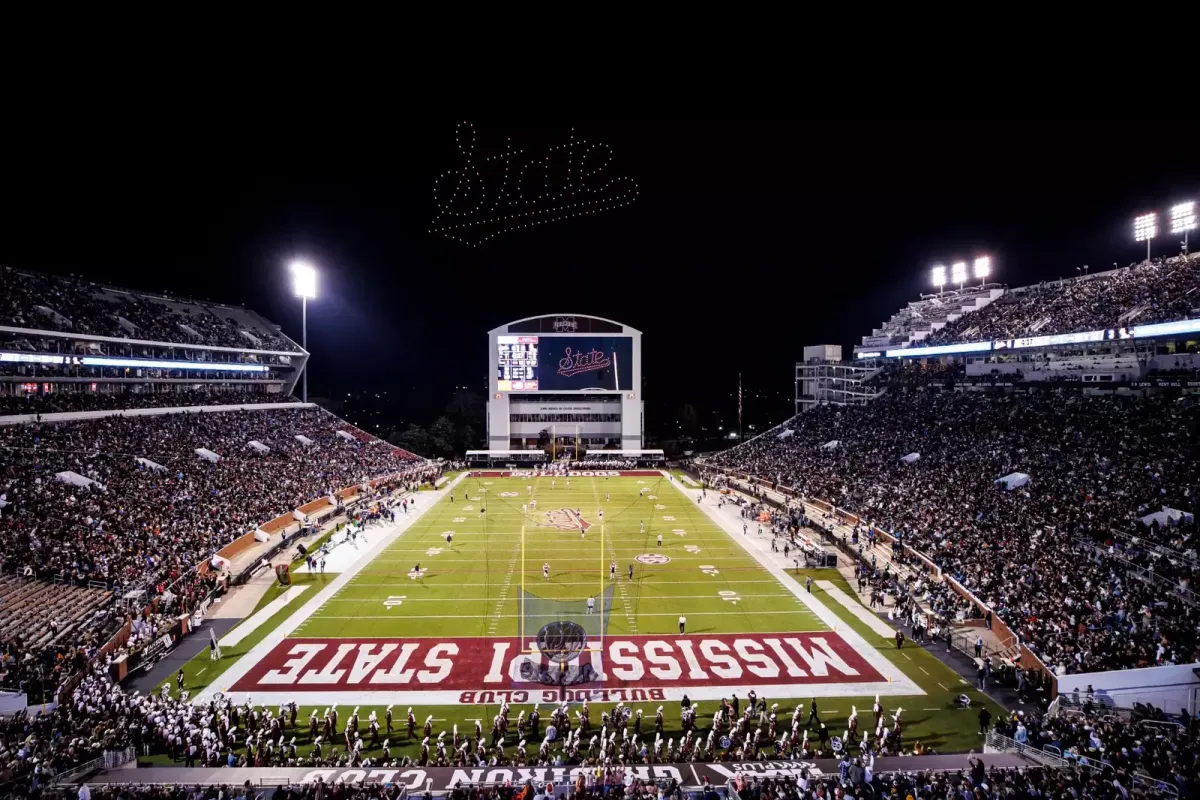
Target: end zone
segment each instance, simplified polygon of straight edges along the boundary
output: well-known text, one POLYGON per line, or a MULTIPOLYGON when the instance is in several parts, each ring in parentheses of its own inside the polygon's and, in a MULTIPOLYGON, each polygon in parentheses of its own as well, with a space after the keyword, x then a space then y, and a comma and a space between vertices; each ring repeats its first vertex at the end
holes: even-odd
POLYGON ((229 687, 229 691, 250 693, 264 703, 285 702, 306 694, 320 693, 321 702, 368 704, 390 702, 444 705, 507 702, 559 702, 564 700, 643 701, 717 700, 736 692, 757 692, 778 697, 910 694, 910 689, 888 680, 837 632, 606 637, 601 647, 583 648, 568 659, 556 659, 540 654, 534 641, 524 653, 518 638, 290 639, 280 642, 229 687))

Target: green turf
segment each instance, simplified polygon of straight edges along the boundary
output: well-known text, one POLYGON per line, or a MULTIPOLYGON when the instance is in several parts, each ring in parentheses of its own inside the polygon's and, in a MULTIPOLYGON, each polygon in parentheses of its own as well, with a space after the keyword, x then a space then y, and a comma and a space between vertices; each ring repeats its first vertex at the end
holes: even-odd
MULTIPOLYGON (((521 583, 544 598, 579 599, 596 594, 609 582, 608 565, 614 558, 618 565, 614 608, 607 627, 607 635, 675 633, 679 613, 688 616, 688 634, 824 630, 825 625, 694 503, 695 489, 681 492, 662 478, 572 478, 569 491, 563 479, 511 479, 465 477, 454 489, 454 500, 442 498, 291 635, 309 637, 516 636, 521 622, 517 593, 504 587, 521 583), (585 519, 596 524, 586 534, 543 527, 548 510, 579 509, 585 519), (667 554, 670 564, 646 566, 635 561, 637 554, 667 554), (539 509, 522 514, 521 505, 530 500, 526 487, 531 485, 539 509), (420 580, 409 579, 409 571, 418 561, 426 572, 420 580), (551 564, 551 580, 542 579, 542 562, 551 564), (403 594, 403 602, 387 606, 385 601, 403 594), (453 546, 448 545, 443 534, 454 530, 453 546), (630 562, 636 567, 632 582, 626 577, 630 562), (638 497, 642 487, 657 500, 638 497), (602 533, 597 510, 605 510, 602 533)), ((898 652, 891 641, 878 636, 814 585, 813 592, 847 626, 853 628, 924 690, 926 695, 883 698, 887 709, 904 708, 906 742, 920 741, 943 752, 981 747, 976 718, 979 702, 988 702, 994 715, 1002 712, 927 651, 910 645, 898 652), (956 709, 953 698, 962 691, 973 697, 973 710, 956 709)), ((192 693, 209 683, 309 599, 303 595, 235 648, 226 648, 223 660, 214 666, 203 652, 184 669, 192 693)), ((433 714, 436 730, 473 730, 473 719, 491 720, 495 706, 429 706, 415 709, 420 721, 433 714)), ((866 726, 873 697, 854 696, 819 699, 828 728, 840 734, 852 705, 858 706, 866 726)), ((795 577, 831 580, 852 598, 856 594, 836 570, 801 570, 795 577)), ((678 735, 678 702, 664 704, 668 734, 678 735)), ((393 735, 392 755, 415 755, 416 747, 393 735)), ((785 711, 811 698, 803 696, 771 699, 785 711)), ((310 708, 303 707, 297 741, 308 749, 306 721, 310 708)), ((296 583, 330 581, 334 576, 295 575, 296 583)), ((718 701, 703 701, 698 719, 708 720, 718 701)), ((593 721, 612 704, 594 703, 593 721)), ((649 723, 657 704, 641 705, 649 723)), ((396 708, 396 727, 402 728, 405 708, 396 708)), ((361 707, 364 721, 372 707, 361 707)))
MULTIPOLYGON (((707 515, 660 478, 573 478, 569 490, 560 478, 551 489, 551 479, 480 479, 472 477, 457 485, 453 504, 448 499, 431 509, 292 635, 305 637, 518 635, 521 616, 518 591, 505 591, 507 577, 513 574, 512 585, 551 599, 580 600, 604 592, 612 560, 617 562, 617 599, 606 627, 607 635, 668 633, 677 630, 677 616, 687 614, 690 632, 756 632, 824 630, 822 623, 739 545, 713 524, 707 515), (584 534, 545 527, 548 513, 563 508, 578 509, 593 526, 584 534), (670 557, 669 564, 648 566, 635 561, 643 553, 670 557), (409 572, 419 563, 426 573, 420 580, 409 579, 409 572), (537 499, 538 509, 521 512, 532 496, 537 499), (402 605, 387 606, 388 599, 403 595, 402 605), (544 563, 550 564, 550 580, 543 578, 544 563), (454 531, 452 545, 445 542, 446 531, 454 531), (501 492, 517 492, 517 497, 500 497, 501 492), (627 578, 632 563, 635 578, 627 578)), ((526 625, 536 627, 548 622, 527 609, 526 625)))

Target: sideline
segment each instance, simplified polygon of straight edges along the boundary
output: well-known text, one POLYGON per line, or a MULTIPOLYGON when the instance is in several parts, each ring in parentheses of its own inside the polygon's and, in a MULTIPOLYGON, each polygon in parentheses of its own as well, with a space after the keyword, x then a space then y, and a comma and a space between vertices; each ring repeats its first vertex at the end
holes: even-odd
POLYGON ((281 595, 270 602, 219 640, 218 645, 222 647, 233 647, 243 640, 311 586, 311 584, 298 584, 290 587, 281 595))
POLYGON ((830 580, 818 580, 814 583, 845 608, 854 616, 882 637, 890 639, 894 636, 896 631, 863 606, 858 600, 849 596, 830 580))
POLYGON ((269 633, 216 680, 193 698, 192 703, 198 705, 207 704, 216 692, 227 692, 228 688, 236 683, 291 633, 314 614, 330 599, 349 583, 361 570, 405 532, 463 479, 466 473, 462 473, 442 490, 426 492, 423 496, 429 499, 419 510, 405 515, 356 562, 327 585, 294 613, 269 633))
POLYGON ((831 611, 813 595, 805 590, 796 579, 772 559, 767 539, 743 535, 737 527, 740 518, 720 513, 715 503, 716 492, 712 493, 706 502, 698 502, 699 491, 685 490, 676 480, 669 480, 670 484, 690 503, 704 511, 714 523, 756 560, 791 593, 807 606, 829 629, 842 638, 888 681, 881 692, 868 683, 855 687, 865 694, 922 695, 927 693, 881 653, 861 635, 831 611))

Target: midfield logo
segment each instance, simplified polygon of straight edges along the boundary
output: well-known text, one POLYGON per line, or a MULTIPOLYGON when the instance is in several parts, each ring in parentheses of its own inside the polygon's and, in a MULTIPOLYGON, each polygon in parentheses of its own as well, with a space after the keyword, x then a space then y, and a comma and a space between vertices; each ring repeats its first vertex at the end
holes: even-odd
POLYGON ((568 347, 564 351, 564 358, 560 360, 558 367, 558 374, 569 377, 586 372, 609 368, 612 364, 612 359, 602 352, 594 348, 589 352, 572 352, 572 348, 568 347))
POLYGON ((574 509, 562 508, 545 511, 546 522, 537 526, 565 530, 581 530, 586 532, 592 525, 582 518, 574 509))

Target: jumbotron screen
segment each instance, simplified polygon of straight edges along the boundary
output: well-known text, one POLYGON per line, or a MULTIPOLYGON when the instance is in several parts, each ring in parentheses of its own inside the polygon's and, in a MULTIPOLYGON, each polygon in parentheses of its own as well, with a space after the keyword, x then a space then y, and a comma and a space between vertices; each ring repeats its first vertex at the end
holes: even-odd
POLYGON ((536 391, 619 391, 632 389, 632 340, 626 337, 502 335, 497 337, 498 347, 497 390, 505 392, 536 391))

